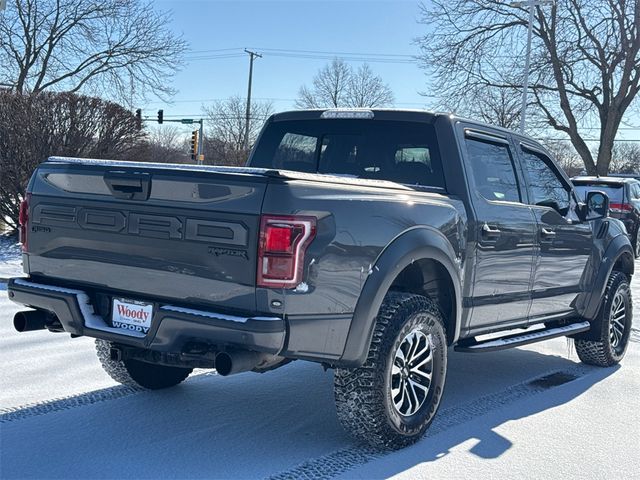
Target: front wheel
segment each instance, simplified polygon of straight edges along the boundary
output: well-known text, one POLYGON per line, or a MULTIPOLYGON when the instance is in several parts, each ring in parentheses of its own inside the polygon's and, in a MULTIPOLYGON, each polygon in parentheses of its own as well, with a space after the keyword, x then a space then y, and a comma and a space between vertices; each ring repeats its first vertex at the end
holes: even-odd
POLYGON ((632 300, 628 277, 622 272, 614 271, 609 278, 600 310, 592 326, 595 331, 590 332, 595 340, 588 340, 576 339, 575 346, 578 356, 583 363, 605 367, 612 366, 620 362, 624 356, 628 345, 631 332, 633 315, 632 310, 632 300))
POLYGON ((351 369, 336 368, 334 379, 335 398, 338 416, 344 428, 356 438, 378 447, 401 448, 417 441, 424 433, 431 423, 439 406, 445 384, 447 360, 447 346, 442 317, 435 303, 423 296, 407 293, 388 293, 380 309, 367 359, 362 367, 351 369))
POLYGON ((96 339, 96 352, 103 368, 112 379, 124 385, 154 390, 172 387, 180 383, 186 379, 193 370, 190 368, 186 368, 167 366, 149 363, 133 359, 115 360, 111 358, 110 351, 113 343, 100 339, 96 339))

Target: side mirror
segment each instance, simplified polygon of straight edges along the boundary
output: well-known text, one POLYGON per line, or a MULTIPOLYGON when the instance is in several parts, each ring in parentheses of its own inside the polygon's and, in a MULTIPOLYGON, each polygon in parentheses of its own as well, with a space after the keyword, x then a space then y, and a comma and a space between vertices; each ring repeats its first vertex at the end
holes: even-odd
POLYGON ((591 191, 587 193, 586 201, 587 211, 586 220, 594 220, 608 217, 609 211, 609 199, 606 193, 599 191, 591 191))

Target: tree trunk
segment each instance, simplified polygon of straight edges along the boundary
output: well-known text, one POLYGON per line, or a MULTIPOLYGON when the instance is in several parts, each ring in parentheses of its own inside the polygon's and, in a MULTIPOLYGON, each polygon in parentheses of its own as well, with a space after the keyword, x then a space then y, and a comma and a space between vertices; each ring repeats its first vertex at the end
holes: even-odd
POLYGON ((599 176, 607 176, 609 172, 609 167, 611 162, 612 150, 612 141, 608 147, 602 143, 601 143, 598 151, 596 173, 599 176))
POLYGON ((609 168, 611 163, 614 140, 622 119, 616 100, 614 100, 600 116, 601 120, 601 125, 600 144, 598 150, 596 170, 597 175, 602 176, 606 176, 609 172, 609 168))

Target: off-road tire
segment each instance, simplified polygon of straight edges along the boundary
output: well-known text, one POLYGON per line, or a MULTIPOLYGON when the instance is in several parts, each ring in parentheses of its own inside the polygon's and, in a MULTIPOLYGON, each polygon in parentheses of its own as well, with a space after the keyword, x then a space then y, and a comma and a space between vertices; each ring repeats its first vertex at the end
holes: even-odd
POLYGON ((390 292, 385 298, 378 314, 368 356, 363 366, 351 369, 337 368, 334 375, 334 391, 338 417, 346 431, 358 440, 383 448, 402 448, 417 441, 429 427, 438 409, 445 384, 447 360, 447 342, 441 313, 433 301, 417 294, 390 292), (410 416, 402 416, 394 405, 391 391, 392 369, 397 350, 407 335, 417 330, 424 334, 428 339, 433 356, 431 384, 421 407, 410 416))
POLYGON ((629 282, 627 275, 618 271, 613 271, 608 281, 598 316, 592 324, 592 328, 598 331, 589 332, 597 336, 598 340, 589 340, 575 339, 575 348, 579 358, 584 363, 604 367, 610 367, 620 362, 626 353, 630 337, 633 317, 632 306, 633 306, 629 282), (617 293, 623 294, 626 311, 626 319, 621 341, 617 349, 613 347, 610 332, 612 304, 617 293))
POLYGON ((186 368, 167 366, 154 364, 132 359, 127 359, 118 361, 111 359, 110 352, 113 343, 104 340, 96 339, 96 352, 103 368, 112 379, 124 385, 153 390, 167 388, 177 385, 186 379, 192 371, 192 368, 186 368))
POLYGON ((636 230, 636 232, 634 238, 634 244, 633 242, 634 248, 634 255, 635 259, 640 258, 640 224, 636 230))

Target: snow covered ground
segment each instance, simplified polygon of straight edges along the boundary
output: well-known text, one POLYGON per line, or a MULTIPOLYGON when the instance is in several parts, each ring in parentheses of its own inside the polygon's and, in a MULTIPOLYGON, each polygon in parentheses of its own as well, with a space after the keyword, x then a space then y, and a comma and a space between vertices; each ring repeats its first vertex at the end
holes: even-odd
MULTIPOLYGON (((427 436, 417 444, 399 452, 381 453, 356 444, 339 428, 332 397, 332 373, 312 364, 299 361, 267 374, 247 373, 225 378, 201 371, 176 388, 158 392, 142 392, 116 385, 100 368, 90 339, 44 332, 14 333, 10 321, 18 307, 6 298, 6 285, 0 285, 0 478, 337 478, 558 478, 640 478, 640 347, 638 331, 623 363, 618 368, 600 369, 581 365, 564 338, 524 348, 487 354, 450 354, 449 372, 443 405, 427 436)), ((640 310, 640 278, 632 286, 640 310)))
POLYGON ((21 256, 21 249, 16 238, 5 235, 0 232, 0 281, 12 277, 23 275, 21 256))

